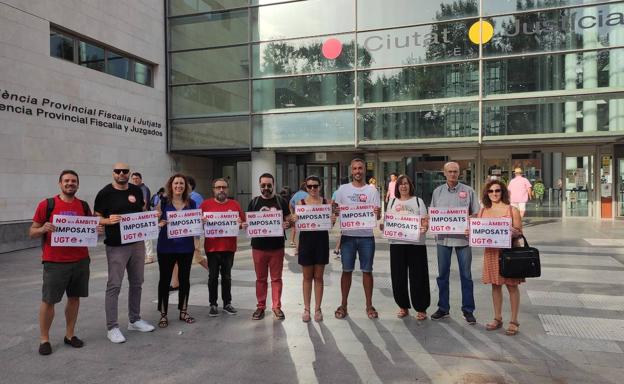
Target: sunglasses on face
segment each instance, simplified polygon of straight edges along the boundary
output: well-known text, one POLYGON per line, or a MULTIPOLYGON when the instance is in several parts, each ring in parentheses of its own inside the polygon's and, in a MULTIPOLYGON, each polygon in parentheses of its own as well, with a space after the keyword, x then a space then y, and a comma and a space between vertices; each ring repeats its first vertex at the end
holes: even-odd
POLYGON ((321 186, 318 184, 310 184, 305 186, 309 189, 317 189, 321 186))
POLYGON ((113 172, 118 175, 122 173, 124 174, 128 174, 129 173, 129 169, 113 169, 113 172))
POLYGON ((501 189, 490 189, 489 188, 488 193, 501 193, 501 189))
POLYGON ((260 184, 260 187, 263 188, 272 188, 272 184, 260 184))

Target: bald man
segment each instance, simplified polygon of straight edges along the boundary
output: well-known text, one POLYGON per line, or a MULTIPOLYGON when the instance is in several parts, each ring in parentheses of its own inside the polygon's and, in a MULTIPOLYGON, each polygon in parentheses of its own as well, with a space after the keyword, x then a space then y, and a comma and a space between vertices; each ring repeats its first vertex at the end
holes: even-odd
POLYGON ((94 210, 97 215, 101 217, 100 223, 105 226, 105 240, 108 269, 108 277, 105 300, 105 307, 107 327, 107 338, 114 343, 122 343, 127 341, 119 328, 118 319, 118 298, 125 270, 128 270, 129 292, 128 302, 129 314, 128 331, 152 332, 155 328, 140 318, 140 310, 142 287, 144 276, 145 249, 143 240, 137 242, 122 244, 119 223, 123 214, 129 214, 143 211, 144 207, 143 193, 140 187, 129 183, 130 169, 127 163, 120 162, 113 165, 112 173, 113 181, 100 190, 95 199, 94 210))

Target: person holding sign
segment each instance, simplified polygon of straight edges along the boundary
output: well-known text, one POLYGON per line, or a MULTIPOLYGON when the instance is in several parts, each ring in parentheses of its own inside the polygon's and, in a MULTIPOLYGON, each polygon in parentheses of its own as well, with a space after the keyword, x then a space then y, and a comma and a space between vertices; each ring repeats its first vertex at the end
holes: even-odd
POLYGON ((320 196, 321 181, 318 176, 308 176, 304 181, 308 196, 296 202, 294 221, 299 220, 302 216, 304 206, 314 211, 308 211, 304 214, 314 221, 304 228, 300 228, 298 263, 302 266, 303 278, 304 311, 302 315, 302 321, 307 322, 311 321, 310 308, 312 286, 314 282, 315 302, 314 320, 318 322, 323 320, 323 315, 321 309, 321 304, 324 286, 323 276, 325 267, 329 262, 329 236, 328 229, 323 226, 329 221, 330 228, 336 220, 331 211, 331 207, 326 199, 320 196))
POLYGON ((112 172, 113 182, 99 191, 95 199, 94 208, 96 215, 101 216, 100 223, 104 225, 106 252, 108 268, 108 277, 105 300, 105 307, 108 339, 114 343, 122 343, 127 341, 119 328, 118 319, 118 299, 125 270, 128 271, 129 290, 128 295, 129 318, 128 331, 152 332, 155 327, 140 318, 142 286, 144 279, 145 250, 143 238, 127 243, 122 243, 120 223, 122 215, 126 214, 142 212, 144 207, 143 192, 139 187, 128 183, 130 170, 127 163, 120 162, 114 164, 112 172))
POLYGON ((196 202, 189 198, 190 188, 183 174, 175 174, 169 178, 165 186, 167 198, 162 198, 157 209, 159 216, 159 225, 160 229, 157 246, 157 258, 159 267, 158 300, 158 310, 161 316, 158 325, 162 329, 168 326, 167 316, 168 310, 169 289, 174 267, 178 263, 178 278, 179 282, 178 299, 179 319, 191 325, 196 320, 187 312, 190 287, 190 271, 195 248, 193 236, 168 238, 168 218, 173 213, 181 212, 196 209, 196 202))
POLYGON ((348 298, 352 281, 352 274, 355 267, 356 254, 360 257, 360 269, 363 275, 363 284, 366 303, 366 313, 370 320, 378 318, 378 313, 372 304, 373 282, 372 272, 375 247, 373 228, 377 225, 373 222, 373 227, 357 228, 361 223, 379 220, 381 215, 379 191, 365 182, 365 163, 362 159, 356 158, 350 162, 352 183, 342 184, 336 193, 335 202, 340 205, 341 215, 341 247, 342 263, 341 290, 342 298, 341 305, 335 310, 335 318, 344 319, 348 314, 347 310, 348 298), (359 205, 373 207, 369 211, 357 213, 361 220, 352 220, 342 214, 359 205))
POLYGON ((417 242, 389 239, 390 247, 390 260, 392 287, 394 299, 399 308, 397 318, 403 318, 409 315, 410 301, 417 312, 416 319, 424 321, 427 317, 426 311, 430 304, 430 294, 427 250, 425 244, 425 235, 428 229, 427 208, 423 200, 415 195, 415 189, 410 177, 401 174, 396 181, 394 195, 399 197, 389 199, 386 213, 415 216, 420 217, 420 238, 417 242))
MULTIPOLYGON (((281 236, 255 237, 251 239, 252 254, 256 275, 256 286, 257 308, 252 315, 252 320, 259 320, 264 319, 268 286, 267 280, 270 271, 272 296, 272 308, 275 319, 284 321, 285 315, 281 309, 282 277, 285 238, 283 230, 290 228, 288 202, 279 196, 274 194, 274 177, 269 173, 265 173, 260 176, 259 180, 261 195, 255 197, 250 203, 247 212, 274 212, 281 211, 283 223, 282 222, 281 236)), ((248 229, 249 223, 244 221, 243 228, 248 229)))
MULTIPOLYGON (((503 324, 502 317, 502 286, 505 285, 509 293, 511 308, 511 319, 508 327, 506 331, 506 335, 516 335, 519 330, 518 316, 520 301, 519 284, 525 281, 524 279, 514 278, 506 278, 499 275, 499 260, 500 248, 484 248, 482 282, 485 284, 492 284, 492 296, 494 311, 494 320, 486 325, 486 330, 495 330, 501 328, 503 324)), ((500 217, 512 218, 512 238, 519 238, 522 234, 522 219, 520 211, 516 208, 511 206, 509 192, 506 186, 499 181, 491 181, 484 186, 482 194, 482 200, 484 208, 480 212, 478 217, 489 218, 502 218, 500 217)))
MULTIPOLYGON (((454 248, 457 255, 459 267, 462 296, 462 308, 463 316, 467 323, 473 325, 477 323, 473 313, 475 308, 471 270, 472 255, 466 234, 436 234, 438 267, 439 274, 437 278, 439 293, 438 310, 430 316, 432 320, 440 320, 449 316, 450 307, 449 298, 449 281, 452 252, 454 248)), ((442 208, 468 208, 468 216, 478 213, 480 206, 476 193, 471 187, 459 182, 460 166, 455 162, 449 162, 444 165, 444 174, 446 178, 446 183, 436 188, 432 194, 431 207, 442 208)))
MULTIPOLYGON (((225 178, 218 178, 213 181, 213 199, 205 199, 200 207, 204 213, 204 221, 207 227, 210 223, 206 216, 210 213, 225 212, 233 214, 231 219, 222 220, 236 222, 236 236, 217 237, 206 229, 204 247, 208 263, 208 287, 210 308, 209 315, 213 317, 218 315, 218 287, 219 273, 221 277, 221 289, 223 304, 223 310, 230 315, 235 315, 238 311, 232 306, 231 285, 231 272, 237 247, 237 239, 238 229, 245 215, 237 201, 228 198, 229 184, 225 178)), ((225 226, 225 224, 217 222, 213 224, 225 226)), ((214 232, 218 233, 222 231, 215 228, 214 232)))
POLYGON ((63 170, 59 177, 60 194, 40 202, 35 212, 29 234, 31 238, 43 237, 42 251, 43 276, 42 299, 39 312, 40 338, 39 352, 42 356, 52 354, 52 348, 49 339, 49 331, 54 318, 54 310, 55 304, 61 301, 64 293, 67 293, 67 302, 65 310, 66 328, 64 343, 76 348, 81 348, 85 344, 74 334, 80 303, 80 297, 88 297, 89 278, 90 272, 89 266, 90 262, 88 248, 84 246, 80 247, 51 247, 51 235, 56 230, 52 222, 55 215, 91 216, 92 214, 87 203, 75 197, 79 187, 79 176, 74 170, 63 170))

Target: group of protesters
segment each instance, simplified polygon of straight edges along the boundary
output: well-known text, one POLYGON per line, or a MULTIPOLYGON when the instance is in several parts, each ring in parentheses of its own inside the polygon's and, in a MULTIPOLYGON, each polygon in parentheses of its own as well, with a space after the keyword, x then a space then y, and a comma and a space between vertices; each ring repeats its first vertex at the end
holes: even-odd
MULTIPOLYGON (((104 234, 108 272, 105 300, 107 336, 113 344, 127 341, 118 324, 118 299, 125 271, 128 275, 128 331, 151 332, 156 328, 141 317, 141 301, 147 241, 123 241, 120 223, 125 215, 143 212, 152 208, 158 215, 158 237, 156 251, 160 271, 158 289, 159 328, 168 327, 168 302, 172 278, 177 265, 179 320, 191 324, 196 320, 189 312, 190 270, 197 248, 194 236, 173 238, 167 236, 168 214, 186 210, 237 213, 239 229, 248 229, 245 213, 237 201, 229 198, 229 182, 224 177, 212 180, 213 196, 198 203, 191 196, 192 190, 188 177, 179 173, 171 176, 155 202, 141 186, 140 180, 130 183, 130 165, 120 162, 113 165, 111 183, 102 188, 96 196, 92 212, 88 204, 75 196, 79 186, 79 175, 73 170, 62 170, 59 180, 60 194, 39 202, 30 231, 30 237, 42 237, 43 284, 40 311, 40 336, 39 353, 46 356, 53 352, 48 333, 54 317, 54 306, 67 294, 65 343, 79 349, 85 343, 74 334, 81 297, 88 297, 90 252, 83 246, 56 247, 51 244, 55 215, 99 217, 98 234, 104 234)), ((290 202, 275 193, 275 178, 267 172, 259 177, 260 194, 249 203, 247 212, 281 211, 282 221, 281 235, 251 238, 252 257, 256 276, 256 309, 251 316, 254 321, 265 317, 269 275, 271 287, 271 310, 276 321, 286 319, 281 305, 283 264, 285 253, 286 230, 296 225, 299 219, 297 206, 331 206, 331 226, 335 223, 343 208, 355 205, 367 205, 375 221, 381 220, 381 201, 378 189, 365 181, 365 161, 355 158, 350 163, 351 182, 340 186, 330 200, 321 196, 322 179, 310 174, 301 186, 306 193, 290 202)), ((419 216, 419 241, 390 240, 390 266, 394 299, 399 308, 397 315, 400 319, 409 316, 409 309, 413 308, 419 321, 426 321, 430 298, 429 275, 425 236, 429 226, 427 208, 422 198, 416 196, 413 181, 406 175, 394 175, 391 193, 385 196, 387 212, 419 216)), ((434 190, 430 207, 466 208, 470 217, 511 217, 513 237, 522 235, 522 222, 518 210, 510 206, 509 194, 504 184, 496 180, 487 182, 480 197, 471 187, 459 182, 460 169, 456 162, 444 164, 445 183, 434 190)), ((375 237, 373 228, 341 228, 339 252, 342 267, 340 304, 334 312, 336 319, 343 319, 349 315, 348 298, 357 259, 362 276, 366 315, 371 320, 380 316, 373 304, 375 237)), ((440 320, 450 316, 449 281, 452 251, 456 252, 460 274, 463 317, 469 325, 476 323, 471 270, 472 255, 466 234, 436 234, 439 300, 431 319, 440 320)), ((302 266, 304 307, 301 319, 306 322, 323 320, 322 304, 324 267, 329 263, 330 246, 328 229, 301 232, 296 248, 298 263, 302 266), (315 296, 312 308, 312 291, 315 296)), ((237 236, 217 237, 205 236, 203 243, 205 255, 204 266, 208 268, 209 316, 219 316, 218 281, 221 276, 222 311, 230 315, 238 314, 232 303, 231 275, 237 244, 237 236)), ((508 286, 511 304, 511 318, 506 333, 514 336, 518 331, 519 279, 505 279, 498 274, 498 249, 485 248, 483 282, 492 285, 494 320, 486 325, 487 330, 502 328, 502 285, 508 286)))

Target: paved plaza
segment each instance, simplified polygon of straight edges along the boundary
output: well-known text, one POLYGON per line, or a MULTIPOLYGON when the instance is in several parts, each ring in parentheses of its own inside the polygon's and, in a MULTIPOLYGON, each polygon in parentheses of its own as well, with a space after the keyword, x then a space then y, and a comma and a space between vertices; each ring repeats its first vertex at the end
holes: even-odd
MULTIPOLYGON (((541 250, 542 277, 528 281, 521 289, 520 333, 514 337, 506 336, 502 330, 490 332, 483 325, 493 317, 489 286, 480 283, 482 251, 475 249, 473 261, 477 325, 467 325, 461 317, 459 283, 456 258, 453 262, 451 281, 451 317, 441 321, 396 318, 390 283, 389 253, 387 241, 378 237, 374 268, 375 286, 373 301, 381 316, 377 321, 366 318, 360 272, 355 272, 349 305, 350 316, 343 320, 334 319, 333 313, 340 301, 340 263, 332 258, 325 272, 324 323, 302 323, 301 272, 292 248, 288 248, 284 268, 283 307, 286 321, 275 321, 268 311, 265 320, 251 321, 251 315, 255 307, 255 277, 248 240, 241 238, 233 272, 233 303, 240 314, 208 318, 207 273, 195 264, 191 276, 190 312, 198 322, 189 325, 177 320, 177 294, 171 295, 169 327, 148 334, 127 332, 127 280, 120 296, 120 325, 128 340, 122 345, 111 344, 105 336, 104 297, 107 273, 103 246, 92 250, 90 297, 82 301, 76 334, 87 343, 82 350, 63 345, 64 326, 63 307, 57 304, 56 318, 51 331, 52 356, 38 355, 38 311, 41 292, 40 250, 36 249, 0 254, 0 322, 0 383, 438 383, 624 383, 624 225, 619 222, 598 222, 583 220, 532 219, 524 228, 531 245, 541 250)), ((146 265, 142 307, 143 318, 156 325, 159 317, 156 307, 158 264, 146 265)), ((428 246, 432 301, 428 314, 435 312, 438 292, 435 281, 437 266, 433 239, 428 239, 428 246)), ((508 301, 505 295, 505 321, 509 316, 508 301)))

